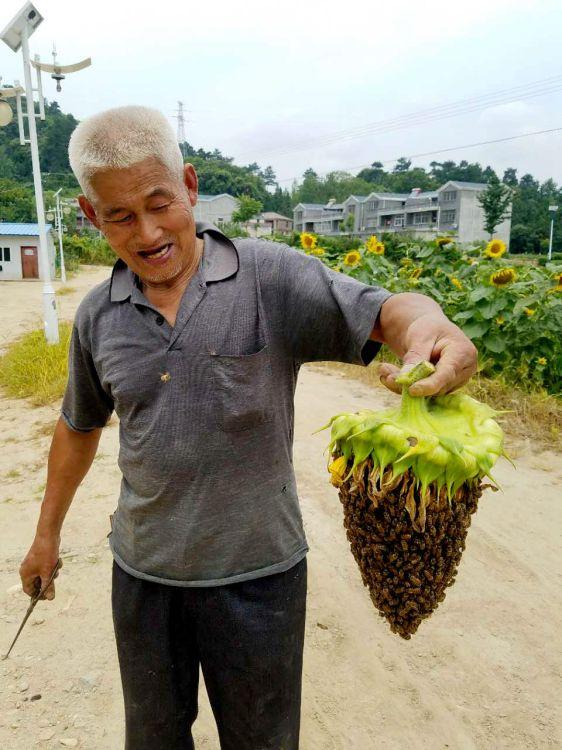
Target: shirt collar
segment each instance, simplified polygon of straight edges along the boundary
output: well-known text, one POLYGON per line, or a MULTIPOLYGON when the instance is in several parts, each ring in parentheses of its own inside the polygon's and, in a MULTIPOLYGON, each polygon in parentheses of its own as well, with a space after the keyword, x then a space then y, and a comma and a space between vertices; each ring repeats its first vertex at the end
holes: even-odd
MULTIPOLYGON (((201 267, 202 276, 206 283, 225 280, 238 272, 239 262, 238 252, 233 242, 228 238, 214 225, 204 222, 196 222, 196 235, 204 238, 204 249, 201 267)), ((115 302, 122 302, 131 296, 134 286, 139 286, 139 277, 131 271, 122 259, 118 259, 114 265, 111 278, 110 289, 110 301, 115 302)))

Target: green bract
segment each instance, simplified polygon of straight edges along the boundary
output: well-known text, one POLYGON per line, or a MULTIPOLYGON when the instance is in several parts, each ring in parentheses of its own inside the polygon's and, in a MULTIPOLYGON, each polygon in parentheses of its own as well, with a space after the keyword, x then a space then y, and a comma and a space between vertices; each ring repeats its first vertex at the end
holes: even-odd
POLYGON ((379 491, 392 481, 409 471, 416 478, 423 504, 429 502, 429 488, 437 491, 430 494, 436 497, 445 486, 449 502, 465 482, 487 476, 494 481, 490 472, 498 457, 505 454, 503 448, 503 431, 493 418, 498 413, 491 408, 466 395, 460 393, 428 398, 411 396, 407 390, 413 382, 430 374, 435 368, 429 362, 422 362, 396 381, 403 386, 401 405, 397 408, 378 412, 368 410, 335 416, 326 427, 331 427, 330 451, 335 460, 329 466, 333 483, 338 486, 348 479, 371 456, 372 464, 369 481, 375 483, 379 491))

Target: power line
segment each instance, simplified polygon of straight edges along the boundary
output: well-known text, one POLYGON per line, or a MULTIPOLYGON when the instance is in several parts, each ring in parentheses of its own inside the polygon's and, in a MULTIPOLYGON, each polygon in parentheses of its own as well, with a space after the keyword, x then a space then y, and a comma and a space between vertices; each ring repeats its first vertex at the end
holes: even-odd
MULTIPOLYGON (((401 156, 387 159, 379 161, 382 165, 396 162, 399 158, 403 157, 407 159, 411 159, 440 154, 464 149, 510 141, 523 138, 562 131, 562 127, 554 128, 500 138, 436 150, 406 155, 402 154, 401 156)), ((357 170, 370 167, 371 163, 342 168, 341 171, 348 171, 357 170)), ((296 177, 282 179, 277 181, 279 183, 291 182, 299 178, 296 177)), ((318 176, 325 176, 334 170, 328 172, 322 173, 318 176)))
POLYGON ((249 156, 256 158, 273 155, 280 156, 304 150, 326 146, 339 142, 393 131, 442 119, 459 116, 501 104, 509 103, 515 100, 524 100, 556 92, 562 88, 562 74, 537 81, 449 103, 418 111, 397 117, 373 122, 362 126, 334 132, 317 138, 309 139, 293 146, 255 153, 245 153, 239 156, 239 160, 249 156))

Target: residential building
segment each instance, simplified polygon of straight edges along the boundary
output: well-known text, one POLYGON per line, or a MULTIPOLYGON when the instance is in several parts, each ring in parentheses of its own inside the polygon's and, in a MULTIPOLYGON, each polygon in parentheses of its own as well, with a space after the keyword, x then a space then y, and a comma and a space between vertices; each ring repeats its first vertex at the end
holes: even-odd
MULTIPOLYGON (((0 222, 0 280, 39 279, 39 225, 35 223, 16 223, 0 222)), ((55 270, 55 247, 51 231, 52 225, 47 223, 47 239, 51 278, 54 278, 55 270)))
POLYGON ((301 203, 297 204, 293 210, 294 216, 294 227, 296 231, 303 232, 311 232, 324 235, 337 234, 341 234, 340 225, 344 218, 344 205, 336 203, 335 199, 331 199, 327 204, 301 203))
MULTIPOLYGON (((485 216, 477 198, 487 188, 487 184, 458 181, 449 181, 436 190, 423 192, 417 188, 408 193, 373 192, 367 196, 350 196, 341 205, 341 218, 329 228, 326 218, 330 203, 325 206, 318 204, 300 204, 294 208, 295 230, 334 235, 350 233, 341 229, 340 222, 345 222, 351 214, 354 218, 352 233, 361 237, 388 232, 393 233, 403 233, 429 239, 438 235, 451 234, 461 243, 477 242, 488 238, 484 226, 485 216)), ((494 235, 508 244, 511 222, 508 218, 496 230, 494 235)))
POLYGON ((291 232, 293 228, 293 219, 282 215, 276 212, 270 211, 261 213, 256 216, 245 223, 245 227, 251 236, 264 236, 276 234, 287 234, 291 232))
POLYGON ((219 226, 223 223, 227 223, 232 221, 232 214, 239 208, 239 203, 237 199, 226 193, 214 195, 199 194, 197 203, 194 208, 194 214, 196 221, 201 221, 213 224, 219 226))

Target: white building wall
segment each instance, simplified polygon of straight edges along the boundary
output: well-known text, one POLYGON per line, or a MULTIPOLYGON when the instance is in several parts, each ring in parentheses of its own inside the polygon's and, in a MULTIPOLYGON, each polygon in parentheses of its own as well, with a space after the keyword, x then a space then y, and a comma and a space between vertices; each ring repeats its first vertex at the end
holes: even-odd
MULTIPOLYGON (((0 280, 22 280, 21 247, 32 246, 37 247, 38 257, 39 259, 40 245, 39 236, 30 236, 15 235, 11 236, 0 236, 0 248, 6 247, 10 248, 10 261, 4 261, 0 262, 2 269, 0 272, 0 280)), ((51 279, 54 279, 55 271, 55 248, 52 236, 48 231, 47 236, 48 251, 50 264, 51 279)))
POLYGON ((216 197, 211 200, 203 200, 197 203, 194 209, 194 214, 196 221, 204 221, 218 226, 220 223, 232 221, 232 213, 238 209, 238 201, 232 196, 225 195, 216 197))
MULTIPOLYGON (((479 192, 472 190, 460 190, 460 200, 458 222, 458 239, 460 243, 466 243, 487 242, 489 238, 488 234, 484 228, 485 218, 484 212, 478 201, 479 192)), ((503 240, 508 246, 511 226, 511 219, 506 219, 495 231, 494 236, 503 240)))

